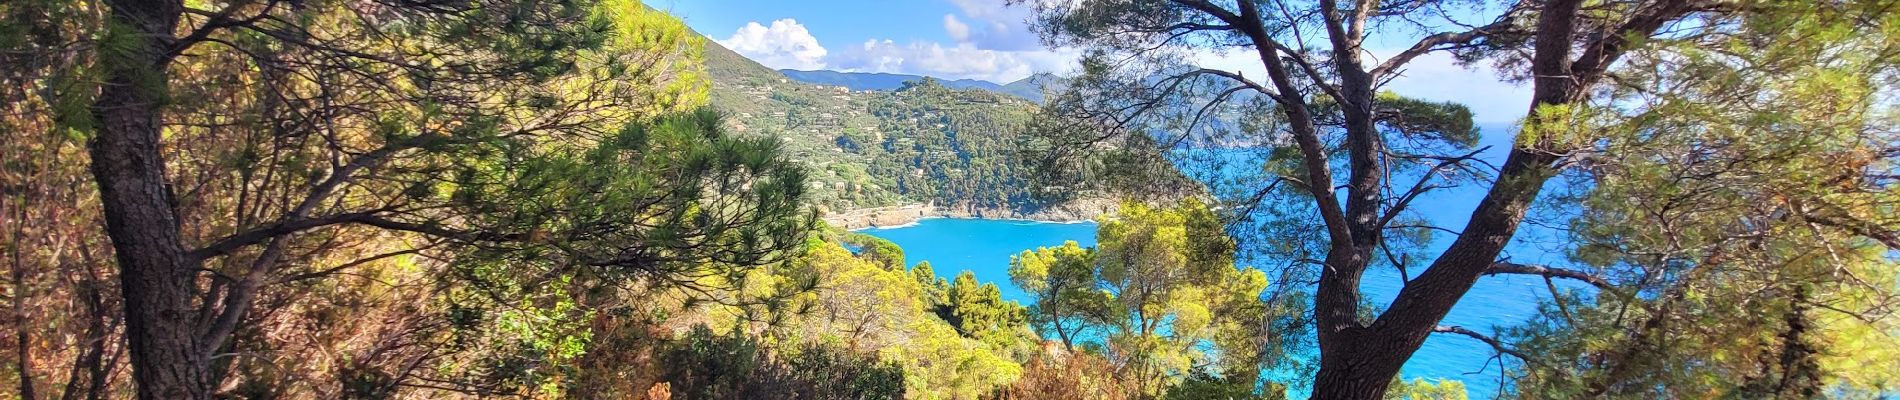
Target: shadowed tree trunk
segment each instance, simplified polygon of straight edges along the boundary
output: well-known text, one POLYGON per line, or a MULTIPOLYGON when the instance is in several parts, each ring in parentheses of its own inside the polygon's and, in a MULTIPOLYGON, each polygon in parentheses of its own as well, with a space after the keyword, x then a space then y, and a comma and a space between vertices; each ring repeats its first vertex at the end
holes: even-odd
POLYGON ((100 190, 108 234, 114 246, 126 314, 126 331, 140 399, 209 399, 210 375, 206 355, 199 349, 192 300, 195 273, 183 247, 176 213, 165 179, 165 166, 160 153, 160 109, 166 94, 167 55, 183 5, 175 0, 109 0, 111 35, 125 46, 110 47, 101 54, 106 78, 92 109, 98 128, 88 143, 93 173, 100 190))
POLYGON ((126 315, 126 334, 141 399, 209 399, 209 368, 205 355, 199 350, 192 300, 195 272, 183 249, 175 207, 165 180, 165 166, 160 153, 160 108, 166 95, 167 54, 182 7, 179 2, 168 0, 122 0, 109 2, 113 35, 123 35, 125 46, 102 54, 107 76, 92 110, 99 127, 88 144, 94 176, 100 190, 108 234, 114 245, 126 315))

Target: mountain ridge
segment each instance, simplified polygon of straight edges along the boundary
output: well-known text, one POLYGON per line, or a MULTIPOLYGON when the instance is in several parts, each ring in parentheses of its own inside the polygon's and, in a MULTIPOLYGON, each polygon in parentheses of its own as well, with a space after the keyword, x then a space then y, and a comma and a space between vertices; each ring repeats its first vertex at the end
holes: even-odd
POLYGON ((812 84, 843 87, 856 91, 885 91, 901 89, 907 84, 929 79, 935 80, 943 86, 956 89, 974 89, 1009 95, 1040 104, 1044 98, 1044 84, 1059 82, 1060 78, 1048 73, 1038 73, 1028 77, 1007 83, 1000 83, 977 79, 948 79, 923 75, 876 72, 854 72, 830 70, 811 70, 779 69, 778 72, 790 79, 812 84))

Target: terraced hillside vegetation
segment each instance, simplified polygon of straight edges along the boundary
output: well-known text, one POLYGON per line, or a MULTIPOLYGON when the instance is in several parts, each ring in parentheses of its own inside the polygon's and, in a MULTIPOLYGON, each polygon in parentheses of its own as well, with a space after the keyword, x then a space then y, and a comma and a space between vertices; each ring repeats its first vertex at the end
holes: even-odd
MULTIPOLYGON (((707 40, 706 66, 712 81, 711 104, 728 114, 736 132, 780 136, 791 157, 810 166, 812 201, 827 215, 842 216, 854 210, 929 205, 929 215, 1049 219, 1086 219, 1106 209, 1112 202, 1101 200, 1107 196, 1090 188, 1069 188, 1057 193, 1032 194, 1031 166, 1015 155, 1036 104, 1014 96, 983 90, 958 90, 928 78, 889 91, 869 91, 799 82, 707 40)), ((843 225, 867 225, 872 221, 861 220, 852 221, 843 225)))

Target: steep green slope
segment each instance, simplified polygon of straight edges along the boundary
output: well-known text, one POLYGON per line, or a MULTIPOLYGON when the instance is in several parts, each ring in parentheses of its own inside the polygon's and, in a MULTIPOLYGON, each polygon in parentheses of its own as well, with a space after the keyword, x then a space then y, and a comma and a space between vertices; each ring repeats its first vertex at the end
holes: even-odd
POLYGON ((811 166, 814 201, 829 212, 912 204, 933 204, 951 215, 1024 216, 1045 210, 1048 205, 1030 195, 1029 171, 1011 156, 1036 105, 1012 96, 988 91, 951 89, 930 78, 890 91, 853 91, 843 87, 799 83, 708 40, 705 63, 713 83, 712 105, 729 113, 735 129, 746 134, 772 135, 782 139, 793 158, 811 166))

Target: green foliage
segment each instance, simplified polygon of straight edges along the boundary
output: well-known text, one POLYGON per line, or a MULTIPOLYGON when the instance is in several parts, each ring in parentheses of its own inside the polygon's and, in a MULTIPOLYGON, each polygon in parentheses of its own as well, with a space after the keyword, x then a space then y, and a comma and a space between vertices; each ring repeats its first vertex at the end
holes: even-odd
POLYGON ((644 96, 642 112, 652 113, 667 110, 688 109, 704 105, 708 100, 710 83, 704 69, 706 39, 695 33, 677 18, 644 5, 638 0, 604 0, 597 5, 595 24, 610 24, 614 33, 606 48, 622 57, 608 65, 621 81, 630 85, 631 91, 644 96))
POLYGON ((1434 381, 1428 381, 1422 378, 1416 379, 1409 382, 1404 382, 1395 377, 1390 389, 1386 392, 1385 399, 1390 400, 1464 400, 1468 398, 1466 388, 1461 381, 1445 379, 1441 379, 1434 381))
POLYGON ((1470 148, 1477 143, 1481 134, 1473 122, 1473 113, 1464 105, 1452 102, 1437 102, 1408 98, 1392 92, 1381 92, 1375 100, 1386 116, 1378 122, 1408 138, 1444 141, 1459 148, 1470 148))
POLYGON ((1698 29, 1734 29, 1719 35, 1690 34, 1631 55, 1617 98, 1632 105, 1608 128, 1582 184, 1565 205, 1583 210, 1572 223, 1575 262, 1628 281, 1609 292, 1565 294, 1544 305, 1537 319, 1510 332, 1520 352, 1536 356, 1514 374, 1519 397, 1875 398, 1900 388, 1900 368, 1893 364, 1900 322, 1886 305, 1895 301, 1900 265, 1893 259, 1896 198, 1892 178, 1895 110, 1886 93, 1894 90, 1897 19, 1890 13, 1869 11, 1895 6, 1886 0, 1810 3, 1748 2, 1759 11, 1698 29))
POLYGON ((965 269, 955 278, 947 289, 944 302, 936 305, 933 311, 962 334, 979 340, 992 341, 1000 340, 1006 343, 1029 339, 1024 333, 1025 320, 1023 307, 1013 301, 1006 301, 1001 298, 1000 289, 993 283, 978 283, 973 272, 965 269))
MULTIPOLYGON (((977 284, 969 277, 961 288, 935 276, 927 264, 921 263, 914 269, 891 268, 887 260, 867 251, 854 254, 835 241, 815 240, 793 262, 795 269, 774 272, 783 276, 806 274, 817 277, 822 284, 793 298, 795 307, 807 310, 771 325, 764 334, 776 349, 818 344, 836 346, 902 367, 905 392, 913 398, 940 399, 976 399, 1013 381, 1022 373, 1021 359, 1036 343, 1032 331, 1021 321, 1021 306, 1001 300, 994 285, 977 284)), ((706 313, 720 314, 717 308, 706 313)))
POLYGON ((901 270, 907 266, 903 250, 894 243, 871 235, 860 233, 852 232, 844 235, 842 243, 858 246, 860 256, 867 258, 882 265, 888 269, 901 270))
MULTIPOLYGON (((1032 211, 1061 200, 1033 190, 1023 149, 1049 144, 1020 133, 1045 129, 1078 140, 1100 135, 1063 119, 1034 120, 1025 102, 992 93, 955 90, 929 79, 890 92, 860 93, 794 83, 705 41, 674 18, 633 1, 297 2, 291 7, 234 6, 231 11, 262 26, 191 13, 179 34, 218 21, 200 43, 181 42, 165 69, 145 65, 137 26, 100 17, 125 4, 20 0, 0 3, 0 136, 85 138, 97 133, 101 83, 117 79, 165 103, 155 113, 166 178, 190 247, 249 231, 299 228, 280 242, 192 255, 186 304, 235 297, 235 277, 260 276, 257 306, 216 359, 231 396, 372 398, 441 390, 495 396, 589 396, 575 377, 651 365, 686 398, 976 398, 997 393, 1185 399, 1280 398, 1285 387, 1256 381, 1262 370, 1285 367, 1305 299, 1269 292, 1265 273, 1236 266, 1236 244, 1214 208, 1195 199, 1161 209, 1134 202, 1102 223, 1096 249, 1070 243, 1023 252, 1011 260, 1010 279, 1035 299, 1026 309, 966 271, 947 281, 888 241, 859 234, 812 235, 811 204, 843 209, 922 201, 977 211, 1032 211), (645 365, 604 363, 653 338, 610 330, 635 311, 699 325, 645 365), (1055 333, 1064 349, 1039 349, 1038 331, 1055 333), (710 99, 732 118, 702 109, 710 99), (309 209, 286 214, 306 194, 309 209)), ((1512 373, 1515 395, 1534 398, 1879 397, 1900 388, 1896 240, 1895 92, 1900 28, 1892 0, 1740 1, 1741 14, 1714 14, 1627 56, 1603 104, 1540 105, 1518 139, 1540 149, 1588 149, 1573 158, 1583 169, 1571 198, 1573 261, 1615 282, 1607 291, 1559 293, 1529 325, 1505 332, 1516 352, 1532 356, 1512 373)), ((16 261, 8 292, 17 309, 81 299, 104 333, 80 332, 58 311, 21 314, 20 368, 51 358, 35 371, 6 370, 24 386, 83 370, 74 342, 114 349, 115 308, 142 301, 99 293, 103 232, 39 235, 39 225, 99 226, 94 195, 30 197, 90 185, 80 172, 87 159, 56 140, 5 141, 8 211, 48 210, 42 220, 7 215, 9 253, 82 251, 31 269, 16 261)), ((1156 147, 1260 145, 1285 139, 1200 133, 1178 106, 1074 169, 1087 178, 1044 189, 1062 197, 1089 197, 1109 180, 1174 178, 1156 147)), ((1466 106, 1380 93, 1373 106, 1394 170, 1463 175, 1426 166, 1446 149, 1468 150, 1478 139, 1466 106)), ((1274 146, 1256 176, 1285 186, 1261 192, 1267 253, 1302 254, 1317 244, 1309 195, 1292 189, 1308 172, 1295 148, 1274 146)), ((1044 22, 1059 44, 1087 44, 1109 52, 1153 45, 1121 36, 1128 26, 1189 16, 1178 2, 1088 2, 1090 12, 1044 22)), ((1212 109, 1220 129, 1280 133, 1288 122, 1263 98, 1212 109)), ((1092 102, 1154 82, 1151 76, 1119 76, 1094 52, 1084 70, 1092 102)), ((1462 382, 1393 382, 1389 398, 1463 399, 1462 382)), ((1282 95, 1314 98, 1305 107, 1329 127, 1342 109, 1317 93, 1282 95)), ((134 390, 110 363, 98 375, 107 398, 134 390)), ((1423 229, 1395 230, 1380 243, 1429 243, 1423 229)), ((1207 100, 1224 89, 1196 79, 1182 98, 1207 100)), ((1531 191, 1554 168, 1496 184, 1531 191)), ((1229 47, 1243 38, 1212 33, 1191 46, 1229 47)), ((1342 142, 1322 130, 1328 165, 1342 142)), ((1503 35, 1485 47, 1523 45, 1503 35)), ((1167 71, 1175 60, 1139 60, 1167 71)))
POLYGON ((923 291, 923 298, 932 304, 943 304, 948 302, 947 298, 949 285, 947 280, 936 275, 933 268, 928 262, 924 261, 913 267, 910 272, 915 282, 923 291))
MULTIPOLYGON (((49 118, 54 124, 43 129, 6 133, 10 135, 33 134, 36 130, 73 140, 83 140, 95 123, 89 107, 97 97, 101 69, 89 59, 79 56, 70 44, 77 37, 103 31, 105 22, 95 16, 96 10, 78 3, 49 0, 21 0, 0 4, 0 34, 0 82, 4 82, 10 87, 0 90, 0 100, 22 108, 16 109, 9 107, 9 112, 34 111, 49 118)), ((22 122, 15 117, 0 120, 0 126, 22 122)))
POLYGON ((1084 250, 1072 242, 1059 247, 1026 251, 1012 259, 1011 279, 1033 297, 1032 319, 1042 330, 1055 332, 1072 348, 1085 341, 1098 340, 1108 355, 1144 393, 1155 394, 1197 373, 1210 374, 1192 387, 1195 392, 1227 390, 1209 380, 1216 373, 1239 378, 1222 385, 1237 385, 1250 394, 1256 389, 1255 378, 1274 353, 1260 348, 1276 334, 1271 322, 1289 310, 1281 304, 1265 302, 1261 297, 1268 284, 1261 271, 1234 266, 1234 244, 1210 209, 1191 198, 1172 208, 1153 208, 1140 203, 1125 203, 1120 213, 1104 219, 1098 231, 1098 248, 1084 250), (1197 366, 1211 366, 1218 370, 1197 372, 1197 366))
MULTIPOLYGON (((952 198, 1000 207, 1024 187, 1011 181, 1004 151, 1026 108, 1014 100, 932 89, 849 100, 858 119, 884 108, 906 120, 824 132, 825 141, 785 140, 706 110, 710 78, 731 69, 701 66, 712 46, 677 20, 632 0, 556 1, 217 3, 194 1, 175 34, 204 36, 140 47, 151 32, 105 18, 127 4, 30 1, 0 3, 0 70, 6 82, 0 132, 84 136, 96 127, 100 82, 129 81, 164 104, 141 118, 159 123, 157 142, 139 139, 169 172, 152 193, 183 187, 171 207, 185 228, 184 250, 248 232, 289 232, 201 257, 163 279, 192 287, 165 300, 213 311, 238 309, 220 299, 258 300, 228 343, 210 376, 258 397, 507 396, 555 398, 636 392, 571 392, 623 377, 615 365, 656 335, 616 332, 629 317, 705 323, 725 335, 696 334, 671 352, 674 367, 708 366, 712 371, 677 370, 685 392, 709 397, 900 398, 975 398, 1013 380, 1032 338, 1017 305, 1001 301, 994 286, 943 283, 925 266, 907 272, 901 249, 878 241, 863 258, 811 236, 811 203, 848 197, 865 205, 952 198), (893 131, 927 139, 874 168, 870 162, 804 164, 814 148, 830 153, 838 132, 860 139, 861 150, 887 153, 893 131), (843 195, 807 176, 808 169, 856 186, 843 195), (941 303, 963 324, 963 332, 931 312, 941 303), (135 56, 179 55, 156 67, 135 56), (235 288, 255 279, 265 290, 239 293, 235 288), (974 179, 940 180, 968 170, 974 179), (912 176, 926 162, 933 176, 912 176), (320 356, 336 363, 297 364, 320 356)), ((766 91, 771 102, 788 105, 785 132, 807 133, 838 100, 831 91, 805 87, 766 91)), ((106 363, 99 377, 102 397, 122 397, 133 389, 122 365, 106 363)), ((85 368, 61 349, 47 371, 18 371, 45 380, 85 368)), ((62 201, 60 215, 96 216, 96 197, 62 201)), ((94 296, 93 312, 102 318, 140 300, 94 296)), ((44 179, 48 187, 95 187, 74 174, 44 179)), ((84 156, 46 151, 64 167, 84 166, 84 156)), ((109 348, 123 348, 84 332, 58 332, 109 348)), ((22 147, 5 140, 7 161, 22 147)), ((106 248, 95 236, 77 247, 106 248)), ((85 271, 88 281, 117 278, 85 271)), ((96 231, 98 220, 73 218, 96 231)))
MULTIPOLYGON (((84 356, 45 366, 60 371, 101 368, 94 391, 127 386, 134 375, 145 397, 179 397, 208 383, 149 378, 153 368, 177 369, 184 380, 228 381, 246 392, 288 397, 386 396, 413 393, 421 372, 444 380, 449 390, 529 396, 561 396, 559 381, 589 349, 602 286, 674 287, 674 283, 774 262, 795 245, 806 227, 803 172, 787 165, 772 142, 724 137, 711 114, 689 112, 706 103, 698 46, 680 21, 630 1, 298 2, 31 2, 0 4, 0 76, 5 77, 3 126, 33 120, 37 131, 90 139, 100 166, 131 158, 162 174, 142 181, 149 193, 164 193, 161 218, 178 224, 138 224, 131 229, 166 233, 144 247, 203 252, 165 261, 117 264, 118 271, 176 284, 163 292, 130 286, 94 314, 125 312, 126 327, 178 324, 165 334, 126 334, 127 347, 100 337, 86 339, 141 354, 241 353, 255 356, 167 360, 131 357, 135 375, 114 361, 88 368, 84 356), (203 317, 140 322, 139 305, 163 303, 205 310, 203 317), (109 155, 103 144, 136 137, 109 155), (300 365, 319 355, 335 362, 300 365), (130 97, 139 107, 111 106, 130 97), (142 123, 103 125, 114 118, 142 123)), ((99 202, 74 202, 74 210, 101 209, 99 202)), ((91 397, 129 397, 130 389, 91 397)))
MULTIPOLYGON (((1468 149, 1475 145, 1480 137, 1480 133, 1473 121, 1473 112, 1465 105, 1453 102, 1434 101, 1408 97, 1397 92, 1381 91, 1374 96, 1376 112, 1375 123, 1391 133, 1396 134, 1393 140, 1409 146, 1424 145, 1443 145, 1451 149, 1468 149)), ((1335 98, 1321 95, 1310 100, 1309 107, 1326 118, 1343 111, 1335 98)))
MULTIPOLYGON (((1895 118, 1896 2, 1882 0, 1742 2, 1463 2, 1481 15, 1497 15, 1491 26, 1474 23, 1423 38, 1416 49, 1452 53, 1463 62, 1492 61, 1510 78, 1534 81, 1537 95, 1504 165, 1487 168, 1474 160, 1471 109, 1375 92, 1416 54, 1364 58, 1364 44, 1393 40, 1392 23, 1442 29, 1421 19, 1455 18, 1433 4, 1397 2, 1145 2, 1131 1, 1035 2, 1041 36, 1051 45, 1086 49, 1080 78, 1045 110, 1061 124, 1082 125, 1051 140, 1078 154, 1131 146, 1156 146, 1191 168, 1211 170, 1207 185, 1236 212, 1233 226, 1294 274, 1318 274, 1322 378, 1398 373, 1405 358, 1362 351, 1366 343, 1415 345, 1482 275, 1506 272, 1487 266, 1512 246, 1537 246, 1511 241, 1519 225, 1547 217, 1572 222, 1555 233, 1573 250, 1575 264, 1544 277, 1580 277, 1602 288, 1556 295, 1536 322, 1493 345, 1527 360, 1516 370, 1518 395, 1527 398, 1751 398, 1872 397, 1892 393, 1893 362, 1868 362, 1891 352, 1864 352, 1897 336, 1893 317, 1896 237, 1895 118), (1472 182, 1490 191, 1448 248, 1435 248, 1407 208, 1416 195, 1472 182), (1403 268, 1424 249, 1442 254, 1383 314, 1363 303, 1359 277, 1379 263, 1403 268), (1267 78, 1202 62, 1192 55, 1236 50, 1256 54, 1267 78), (1534 199, 1570 167, 1575 179, 1557 199, 1534 199), (1238 116, 1234 125, 1192 125, 1201 115, 1238 116), (1531 216, 1529 204, 1562 201, 1531 216), (1574 17, 1553 7, 1576 7, 1574 17)), ((1319 378, 1317 397, 1344 397, 1382 389, 1381 383, 1319 378)), ((1459 397, 1444 384, 1394 382, 1391 393, 1403 397, 1459 397)), ((1166 259, 1140 247, 1120 251, 1106 239, 1095 259, 1166 259)), ((1034 284, 1048 280, 1047 265, 1018 268, 1034 284)), ((1104 223, 1103 235, 1127 235, 1104 223)), ((1102 276, 1137 275, 1105 268, 1102 276)))
POLYGON ((710 291, 733 292, 749 301, 778 302, 774 297, 809 288, 808 280, 795 276, 760 278, 762 266, 781 264, 795 256, 812 222, 802 203, 803 171, 779 156, 777 142, 724 136, 718 114, 704 111, 664 116, 631 124, 595 143, 531 143, 498 138, 487 148, 453 147, 464 152, 459 168, 435 190, 416 191, 413 196, 440 198, 466 217, 455 232, 467 241, 508 243, 466 251, 452 267, 454 281, 468 287, 450 292, 458 310, 485 310, 456 334, 484 348, 469 348, 472 352, 497 354, 488 365, 467 371, 492 385, 530 387, 536 393, 561 393, 552 377, 576 373, 573 361, 588 349, 592 308, 575 302, 598 303, 627 293, 608 290, 620 282, 645 280, 658 294, 670 289, 690 292, 688 303, 710 291))
POLYGON ((1009 273, 1012 283, 1031 295, 1034 301, 1029 310, 1030 321, 1043 331, 1054 333, 1066 347, 1075 347, 1076 342, 1092 324, 1087 323, 1086 315, 1107 315, 1108 293, 1097 289, 1095 278, 1094 250, 1080 247, 1075 241, 1068 241, 1058 247, 1029 250, 1012 257, 1009 273))
POLYGON ((467 222, 485 232, 506 232, 525 245, 489 255, 521 263, 584 268, 610 276, 650 275, 685 277, 717 276, 732 282, 743 282, 747 267, 780 262, 801 243, 812 222, 800 202, 805 188, 803 170, 780 156, 776 141, 725 136, 717 113, 701 111, 632 124, 590 148, 572 149, 565 145, 513 143, 494 153, 468 155, 447 186, 454 189, 447 197, 471 216, 467 222))
POLYGON ((1282 400, 1286 398, 1283 390, 1268 390, 1256 393, 1254 377, 1234 376, 1223 377, 1214 375, 1204 370, 1196 370, 1180 382, 1169 388, 1162 400, 1282 400))
POLYGON ((743 336, 717 335, 703 325, 666 346, 658 361, 663 368, 662 379, 670 384, 674 393, 689 399, 745 399, 768 398, 825 399, 905 399, 905 371, 897 365, 829 346, 808 346, 787 354, 763 349, 756 340, 743 336))

